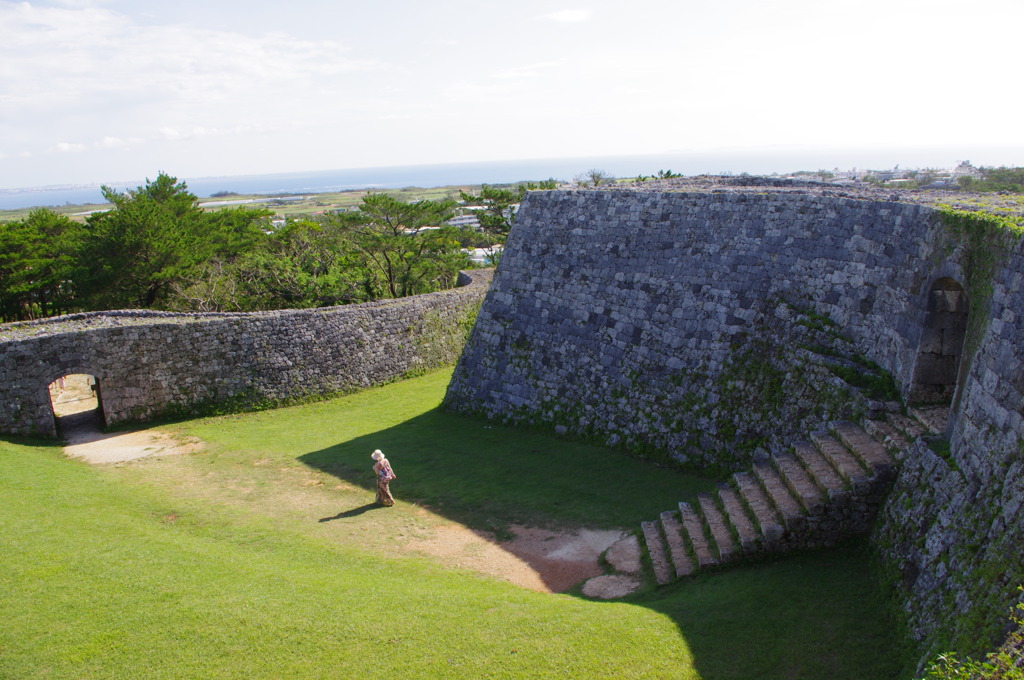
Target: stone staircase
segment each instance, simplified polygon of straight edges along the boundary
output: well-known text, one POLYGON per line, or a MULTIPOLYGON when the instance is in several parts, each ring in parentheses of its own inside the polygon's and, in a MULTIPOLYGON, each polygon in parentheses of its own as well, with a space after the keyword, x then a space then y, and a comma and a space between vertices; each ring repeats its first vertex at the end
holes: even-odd
POLYGON ((836 423, 831 431, 813 433, 808 441, 794 443, 792 451, 778 455, 735 474, 714 493, 700 494, 695 503, 680 502, 677 508, 662 512, 659 519, 642 523, 641 530, 656 584, 662 585, 706 569, 758 554, 829 546, 851 535, 867 532, 895 477, 904 452, 919 436, 944 434, 949 413, 946 407, 911 408, 909 416, 890 414, 883 420, 868 420, 863 428, 848 422, 836 423))

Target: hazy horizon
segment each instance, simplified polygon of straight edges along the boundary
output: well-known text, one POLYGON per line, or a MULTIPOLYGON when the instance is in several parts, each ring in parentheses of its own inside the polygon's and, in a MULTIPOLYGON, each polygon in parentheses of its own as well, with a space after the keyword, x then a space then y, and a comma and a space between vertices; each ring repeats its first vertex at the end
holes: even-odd
MULTIPOLYGON (((553 174, 510 177, 494 180, 483 177, 483 183, 548 179, 568 180, 592 168, 598 168, 615 177, 630 177, 639 174, 653 174, 662 168, 687 175, 706 174, 784 174, 803 171, 828 170, 886 170, 898 166, 904 169, 935 169, 952 168, 962 161, 969 161, 976 167, 1024 166, 1024 149, 938 149, 831 150, 785 149, 691 153, 633 154, 571 158, 537 158, 448 163, 313 168, 288 172, 251 172, 234 174, 186 177, 167 169, 155 170, 144 177, 109 179, 90 182, 57 182, 45 184, 0 187, 0 193, 28 192, 64 187, 137 186, 163 172, 184 181, 210 181, 252 178, 289 177, 336 173, 378 175, 382 172, 407 171, 412 176, 417 170, 434 171, 439 168, 465 168, 467 173, 478 167, 483 173, 502 166, 540 172, 547 168, 562 170, 562 177, 553 174)), ((481 183, 468 179, 457 183, 481 183)), ((367 184, 380 184, 371 180, 367 184)))

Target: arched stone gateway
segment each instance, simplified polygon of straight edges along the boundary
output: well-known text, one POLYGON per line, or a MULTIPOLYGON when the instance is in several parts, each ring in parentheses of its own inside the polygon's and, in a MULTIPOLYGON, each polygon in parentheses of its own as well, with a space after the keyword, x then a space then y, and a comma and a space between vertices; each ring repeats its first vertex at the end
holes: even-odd
POLYGON ((919 345, 909 397, 911 402, 950 404, 958 387, 962 356, 967 328, 969 307, 968 296, 962 285, 952 278, 943 277, 934 281, 928 293, 927 308, 921 340, 919 345))
POLYGON ((61 377, 49 384, 48 389, 57 432, 65 436, 68 429, 87 427, 91 429, 102 429, 105 424, 99 380, 94 376, 84 373, 72 373, 61 377))

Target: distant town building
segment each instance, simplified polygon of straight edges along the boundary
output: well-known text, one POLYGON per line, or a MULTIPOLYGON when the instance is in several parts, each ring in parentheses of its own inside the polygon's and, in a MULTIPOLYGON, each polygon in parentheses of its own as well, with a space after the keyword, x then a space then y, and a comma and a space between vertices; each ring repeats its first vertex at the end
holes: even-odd
POLYGON ((478 229, 480 225, 478 217, 474 214, 468 214, 458 215, 447 221, 450 226, 461 228, 471 228, 478 229))
POLYGON ((982 179, 982 174, 980 170, 972 166, 970 160, 961 161, 952 171, 951 174, 954 179, 964 176, 968 176, 977 179, 982 179))
POLYGON ((490 248, 483 248, 465 249, 464 251, 469 257, 471 261, 479 265, 493 265, 496 258, 502 251, 502 245, 497 245, 490 248))

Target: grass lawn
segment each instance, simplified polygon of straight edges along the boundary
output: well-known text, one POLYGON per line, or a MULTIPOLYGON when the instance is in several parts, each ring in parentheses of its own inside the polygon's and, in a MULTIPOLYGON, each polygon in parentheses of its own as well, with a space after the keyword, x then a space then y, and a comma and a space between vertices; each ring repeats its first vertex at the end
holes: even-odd
POLYGON ((443 413, 438 408, 450 370, 325 402, 280 410, 178 423, 162 428, 203 438, 207 447, 196 454, 150 458, 118 465, 92 466, 63 457, 59 446, 19 439, 0 440, 0 678, 805 678, 900 678, 904 657, 864 547, 858 544, 709 575, 615 603, 537 593, 404 551, 401 543, 453 522, 500 532, 514 522, 553 527, 630 528, 713 484, 595 447, 443 413), (399 503, 391 509, 374 509, 370 451, 383 448, 400 476, 392 486, 399 503))

